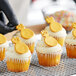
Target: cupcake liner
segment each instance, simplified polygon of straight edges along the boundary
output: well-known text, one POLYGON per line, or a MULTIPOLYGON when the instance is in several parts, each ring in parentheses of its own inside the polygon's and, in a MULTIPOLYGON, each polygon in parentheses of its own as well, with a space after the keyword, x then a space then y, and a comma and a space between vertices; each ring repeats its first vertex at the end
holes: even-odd
POLYGON ((76 45, 70 45, 66 43, 66 48, 67 56, 70 58, 76 58, 76 45))
POLYGON ((0 47, 0 61, 4 60, 5 56, 5 54, 6 48, 4 48, 0 47))
POLYGON ((39 59, 39 64, 43 66, 55 66, 59 64, 61 56, 61 51, 56 53, 47 54, 39 53, 37 50, 38 61, 39 59))
POLYGON ((33 43, 31 43, 27 44, 31 53, 32 54, 33 54, 35 45, 34 41, 33 43))
POLYGON ((8 58, 7 56, 7 62, 6 60, 7 64, 7 68, 9 71, 16 72, 21 72, 28 71, 31 59, 30 58, 29 56, 28 60, 24 60, 16 59, 8 58))

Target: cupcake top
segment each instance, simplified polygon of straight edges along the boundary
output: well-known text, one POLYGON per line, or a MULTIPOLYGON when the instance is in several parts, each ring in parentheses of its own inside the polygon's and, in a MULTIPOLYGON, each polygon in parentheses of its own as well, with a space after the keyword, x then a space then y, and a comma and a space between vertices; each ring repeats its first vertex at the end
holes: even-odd
POLYGON ((70 27, 73 22, 76 22, 76 17, 75 19, 76 15, 72 12, 68 12, 70 11, 61 10, 63 11, 58 11, 53 14, 49 15, 53 17, 54 17, 56 21, 60 23, 64 26, 68 27, 69 25, 70 27))
POLYGON ((4 47, 2 48, 7 47, 8 47, 7 40, 5 36, 1 34, 0 35, 0 47, 4 47))
POLYGON ((12 41, 9 45, 8 50, 7 48, 8 51, 6 53, 7 57, 10 58, 8 57, 15 59, 15 58, 18 59, 22 60, 20 59, 24 60, 29 58, 30 56, 31 58, 31 54, 28 47, 25 43, 21 42, 19 38, 17 37, 13 37, 11 41, 12 41))
POLYGON ((44 29, 47 30, 49 34, 50 35, 54 37, 66 37, 66 32, 64 28, 63 29, 62 25, 57 22, 56 23, 53 17, 47 17, 46 20, 47 23, 49 23, 49 26, 48 26, 44 29))
POLYGON ((26 39, 22 38, 20 32, 18 32, 13 36, 18 36, 19 37, 21 41, 25 42, 27 44, 35 42, 36 40, 35 33, 34 36, 28 39, 26 39))
POLYGON ((70 45, 76 45, 76 23, 74 23, 72 24, 73 30, 66 36, 65 43, 66 43, 70 45))
POLYGON ((48 53, 46 54, 52 53, 56 53, 62 51, 60 44, 58 44, 57 40, 54 38, 50 36, 49 35, 47 31, 45 30, 44 29, 41 33, 44 38, 43 40, 39 41, 38 41, 36 50, 41 53, 48 53))
POLYGON ((18 32, 13 36, 18 36, 21 40, 22 41, 26 43, 26 44, 35 42, 36 40, 35 35, 33 31, 27 28, 26 28, 21 24, 16 27, 18 31, 19 30, 19 32, 18 32))

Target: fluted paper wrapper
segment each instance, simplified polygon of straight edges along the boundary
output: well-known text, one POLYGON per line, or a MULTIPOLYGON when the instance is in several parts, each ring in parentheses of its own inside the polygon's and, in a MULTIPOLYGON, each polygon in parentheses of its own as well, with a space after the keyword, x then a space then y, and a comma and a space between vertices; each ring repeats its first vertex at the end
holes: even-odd
POLYGON ((5 54, 6 48, 0 47, 0 61, 4 60, 5 56, 5 54))
POLYGON ((76 58, 76 45, 70 45, 66 43, 66 48, 67 56, 70 58, 76 58))
POLYGON ((61 55, 61 51, 60 51, 56 53, 46 54, 40 53, 37 51, 38 60, 40 65, 45 66, 55 66, 59 64, 60 62, 61 55))
POLYGON ((7 62, 7 68, 9 71, 16 72, 21 72, 28 71, 31 59, 31 57, 28 58, 24 60, 23 59, 19 59, 13 58, 15 59, 7 57, 6 64, 7 62))

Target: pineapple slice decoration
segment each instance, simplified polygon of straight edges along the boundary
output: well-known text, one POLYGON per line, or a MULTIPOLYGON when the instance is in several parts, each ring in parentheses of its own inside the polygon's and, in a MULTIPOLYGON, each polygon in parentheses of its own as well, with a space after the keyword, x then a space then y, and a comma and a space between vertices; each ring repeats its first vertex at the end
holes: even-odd
POLYGON ((51 47, 56 46, 58 43, 56 39, 50 36, 49 35, 47 31, 46 30, 42 30, 41 33, 44 38, 44 40, 45 44, 51 47))
POLYGON ((21 24, 17 26, 16 29, 20 31, 22 31, 20 33, 22 38, 23 37, 24 39, 28 39, 32 37, 33 37, 34 33, 33 31, 29 29, 24 27, 23 24, 21 24))
POLYGON ((4 35, 0 34, 0 44, 2 44, 6 42, 6 37, 4 35))
POLYGON ((52 23, 50 22, 55 22, 54 18, 52 17, 47 16, 46 19, 45 19, 48 24, 52 23))
POLYGON ((73 31, 72 29, 72 34, 76 39, 76 23, 72 23, 73 31))
POLYGON ((76 23, 72 23, 72 26, 75 30, 76 28, 76 23))
POLYGON ((11 41, 13 41, 11 42, 15 44, 15 51, 20 54, 22 54, 27 53, 29 49, 27 45, 24 43, 20 41, 19 37, 13 37, 11 41))
POLYGON ((59 23, 55 21, 53 17, 46 17, 46 22, 49 23, 50 26, 49 27, 52 32, 60 32, 58 31, 62 30, 62 25, 59 23))

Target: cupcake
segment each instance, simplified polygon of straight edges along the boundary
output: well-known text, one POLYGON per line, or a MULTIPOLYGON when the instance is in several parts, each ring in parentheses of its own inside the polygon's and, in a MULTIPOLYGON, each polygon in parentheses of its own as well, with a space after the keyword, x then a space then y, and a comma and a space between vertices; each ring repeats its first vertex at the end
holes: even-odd
POLYGON ((67 55, 69 58, 76 58, 76 24, 74 24, 73 29, 67 36, 65 40, 66 49, 67 55))
POLYGON ((68 31, 72 30, 72 23, 75 22, 76 22, 76 15, 72 12, 67 11, 63 10, 62 11, 58 11, 53 14, 49 15, 55 18, 55 20, 61 24, 62 24, 63 27, 68 31))
POLYGON ((27 45, 28 45, 29 48, 32 54, 34 51, 35 42, 36 40, 35 35, 33 31, 27 28, 26 28, 21 24, 16 27, 18 29, 16 30, 20 30, 13 36, 18 36, 22 42, 23 42, 27 45))
POLYGON ((48 32, 46 30, 42 30, 44 31, 41 31, 42 37, 43 35, 43 40, 39 41, 38 42, 36 48, 36 50, 38 58, 39 64, 43 66, 55 66, 59 64, 60 62, 61 55, 62 49, 60 44, 58 44, 57 40, 54 38, 48 35, 48 32))
POLYGON ((7 68, 9 71, 16 72, 21 72, 28 71, 30 63, 31 58, 31 54, 28 47, 25 43, 21 42, 19 38, 17 37, 13 37, 11 41, 13 42, 9 43, 9 47, 7 48, 8 50, 6 53, 6 57, 7 61, 6 59, 7 67, 7 68))
POLYGON ((55 22, 53 17, 47 17, 46 20, 47 23, 49 23, 49 26, 48 26, 44 29, 47 30, 50 36, 54 37, 58 42, 61 46, 63 46, 65 38, 66 38, 66 32, 64 28, 63 29, 62 25, 57 22, 55 22))
POLYGON ((8 45, 7 42, 6 37, 4 35, 0 34, 0 61, 4 60, 5 56, 5 52, 6 52, 8 46, 6 45, 8 45))

